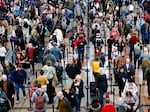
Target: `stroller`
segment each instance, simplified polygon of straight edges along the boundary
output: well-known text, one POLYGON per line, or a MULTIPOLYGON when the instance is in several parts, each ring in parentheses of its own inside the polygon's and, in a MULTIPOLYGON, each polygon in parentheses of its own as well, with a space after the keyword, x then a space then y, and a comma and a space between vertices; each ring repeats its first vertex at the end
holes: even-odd
POLYGON ((98 91, 96 91, 96 98, 93 99, 90 106, 90 112, 100 112, 101 106, 100 102, 99 101, 99 96, 98 98, 99 94, 98 96, 98 91))

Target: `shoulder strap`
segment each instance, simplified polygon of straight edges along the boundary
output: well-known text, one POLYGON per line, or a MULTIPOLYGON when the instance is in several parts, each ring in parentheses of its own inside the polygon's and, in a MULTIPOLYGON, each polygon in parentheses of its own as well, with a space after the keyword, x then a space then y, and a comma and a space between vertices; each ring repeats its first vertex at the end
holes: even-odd
POLYGON ((65 97, 64 98, 64 99, 66 103, 69 110, 69 112, 72 112, 72 108, 70 103, 68 99, 65 97))
POLYGON ((44 94, 43 90, 41 95, 37 92, 36 93, 37 96, 43 96, 44 94))

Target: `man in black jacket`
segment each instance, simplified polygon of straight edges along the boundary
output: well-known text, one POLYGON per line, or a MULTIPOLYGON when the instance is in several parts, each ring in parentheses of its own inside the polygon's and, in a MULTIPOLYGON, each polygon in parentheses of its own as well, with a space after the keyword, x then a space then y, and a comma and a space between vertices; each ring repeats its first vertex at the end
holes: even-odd
POLYGON ((11 108, 15 107, 14 106, 14 100, 15 88, 13 82, 9 79, 8 79, 6 75, 2 75, 1 78, 0 85, 2 88, 2 89, 6 94, 11 104, 11 108))
POLYGON ((103 96, 105 92, 106 93, 108 86, 106 75, 107 74, 104 74, 103 70, 101 67, 99 74, 97 75, 96 82, 96 89, 99 90, 100 96, 100 102, 102 106, 104 101, 104 100, 103 96))
POLYGON ((81 73, 80 70, 79 66, 77 64, 73 63, 73 59, 70 59, 69 62, 66 67, 66 72, 69 77, 69 78, 74 79, 75 79, 76 75, 81 73))

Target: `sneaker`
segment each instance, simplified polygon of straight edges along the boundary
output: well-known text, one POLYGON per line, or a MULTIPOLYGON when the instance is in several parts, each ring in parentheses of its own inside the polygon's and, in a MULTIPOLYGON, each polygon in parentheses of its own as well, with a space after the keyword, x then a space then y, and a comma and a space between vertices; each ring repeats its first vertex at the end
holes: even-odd
POLYGON ((19 104, 19 100, 16 100, 16 104, 19 104))
POLYGON ((24 96, 24 100, 28 97, 24 96))

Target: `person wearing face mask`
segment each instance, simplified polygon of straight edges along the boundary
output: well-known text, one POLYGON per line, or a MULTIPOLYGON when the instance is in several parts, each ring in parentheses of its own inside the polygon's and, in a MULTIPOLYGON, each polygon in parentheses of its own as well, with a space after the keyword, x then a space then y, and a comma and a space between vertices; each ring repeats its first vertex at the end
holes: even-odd
POLYGON ((83 90, 84 84, 83 80, 82 80, 80 75, 76 75, 75 79, 72 84, 71 89, 74 90, 75 97, 76 107, 76 112, 79 112, 80 110, 81 100, 84 96, 84 94, 83 90))
POLYGON ((2 86, 0 86, 0 112, 8 112, 10 110, 10 106, 8 100, 8 98, 6 94, 2 89, 2 86))
POLYGON ((62 91, 59 91, 57 94, 56 99, 55 99, 57 102, 56 112, 60 112, 61 109, 61 112, 72 112, 73 111, 70 103, 68 99, 65 97, 64 96, 62 91))

